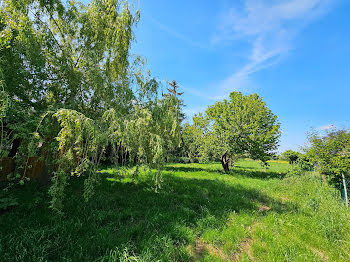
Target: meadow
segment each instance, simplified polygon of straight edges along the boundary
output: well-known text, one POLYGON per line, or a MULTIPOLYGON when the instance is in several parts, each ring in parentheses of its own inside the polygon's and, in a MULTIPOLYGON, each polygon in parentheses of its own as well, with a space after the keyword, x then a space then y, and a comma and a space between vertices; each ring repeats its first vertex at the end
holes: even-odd
POLYGON ((202 164, 169 164, 164 167, 161 187, 156 194, 152 175, 143 172, 136 178, 132 176, 134 167, 123 171, 107 167, 99 171, 99 182, 93 197, 86 203, 83 198, 83 178, 72 177, 65 198, 63 217, 53 215, 52 211, 48 208, 50 199, 47 193, 47 188, 34 183, 19 185, 8 193, 17 200, 18 205, 0 213, 0 253, 1 261, 210 261, 350 261, 350 212, 340 200, 339 193, 320 179, 319 175, 309 172, 301 176, 288 176, 289 164, 277 161, 271 162, 268 169, 251 160, 240 160, 229 174, 224 174, 219 163, 202 164))

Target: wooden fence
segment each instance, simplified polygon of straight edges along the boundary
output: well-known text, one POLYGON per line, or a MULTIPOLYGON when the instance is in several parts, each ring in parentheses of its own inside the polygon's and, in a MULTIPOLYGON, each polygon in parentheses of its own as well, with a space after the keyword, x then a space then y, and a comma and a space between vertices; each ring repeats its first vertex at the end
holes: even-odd
MULTIPOLYGON (((39 180, 42 176, 44 172, 45 162, 38 157, 29 157, 27 161, 27 166, 25 176, 26 177, 30 178, 32 180, 39 180)), ((8 157, 3 157, 5 158, 0 158, 0 182, 8 181, 7 180, 7 178, 9 174, 13 173, 16 169, 16 164, 14 158, 8 157)))

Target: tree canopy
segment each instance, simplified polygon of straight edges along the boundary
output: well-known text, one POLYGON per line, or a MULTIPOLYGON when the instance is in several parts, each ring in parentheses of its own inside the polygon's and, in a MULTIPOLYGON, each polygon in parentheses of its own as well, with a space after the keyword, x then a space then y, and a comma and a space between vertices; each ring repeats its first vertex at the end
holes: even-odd
POLYGON ((236 155, 245 155, 260 160, 265 163, 277 148, 280 135, 280 125, 276 117, 258 94, 244 95, 240 92, 232 92, 229 97, 229 100, 224 100, 208 107, 204 114, 194 117, 192 125, 187 125, 184 132, 187 136, 188 146, 192 155, 197 154, 204 158, 207 157, 220 160, 222 164, 224 171, 229 171, 229 162, 233 160, 236 155))

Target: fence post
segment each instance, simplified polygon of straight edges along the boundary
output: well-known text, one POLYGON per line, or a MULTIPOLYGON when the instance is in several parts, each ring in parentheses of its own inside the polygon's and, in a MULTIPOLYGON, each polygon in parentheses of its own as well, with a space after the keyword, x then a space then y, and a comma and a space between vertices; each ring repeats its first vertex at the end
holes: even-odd
POLYGON ((344 186, 344 193, 346 205, 348 208, 348 197, 347 190, 347 186, 344 174, 342 174, 343 188, 344 186))

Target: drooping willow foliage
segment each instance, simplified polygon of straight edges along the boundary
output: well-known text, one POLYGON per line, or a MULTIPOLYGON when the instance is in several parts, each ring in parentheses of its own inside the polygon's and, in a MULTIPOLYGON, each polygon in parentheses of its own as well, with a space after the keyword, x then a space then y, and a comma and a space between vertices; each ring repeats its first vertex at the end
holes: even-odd
MULTIPOLYGON (((108 158, 111 162, 123 164, 126 157, 137 165, 144 164, 159 170, 165 159, 167 149, 178 147, 181 116, 179 98, 173 94, 162 96, 158 95, 159 83, 144 70, 144 63, 141 57, 129 54, 134 37, 133 30, 140 18, 139 11, 132 11, 132 5, 126 1, 110 0, 92 0, 87 6, 77 1, 45 0, 3 0, 0 5, 0 80, 1 156, 15 157, 17 168, 10 179, 18 179, 22 184, 26 179, 26 172, 30 167, 30 157, 38 157, 45 162, 45 172, 52 174, 51 207, 59 213, 62 209, 62 202, 66 186, 70 176, 86 175, 84 197, 88 200, 94 193, 93 187, 96 181, 96 172, 101 160, 108 158)), ((159 171, 154 180, 159 181, 159 171)))
POLYGON ((54 185, 50 192, 52 196, 52 208, 59 210, 62 208, 62 201, 64 194, 64 188, 67 182, 67 174, 79 176, 87 172, 87 178, 85 181, 85 187, 84 196, 87 201, 94 193, 93 187, 96 182, 96 172, 101 160, 106 150, 109 145, 114 145, 114 157, 122 150, 128 153, 130 159, 135 159, 135 164, 143 164, 158 170, 155 175, 155 189, 159 188, 158 182, 161 168, 164 163, 165 157, 165 145, 172 144, 175 148, 179 142, 179 128, 177 102, 176 97, 167 97, 167 98, 155 101, 153 105, 145 107, 138 106, 134 106, 134 112, 127 117, 119 116, 114 109, 107 110, 100 119, 93 120, 74 110, 62 109, 56 112, 51 116, 57 119, 61 127, 56 139, 58 143, 59 158, 55 162, 58 167, 55 172, 54 185))

